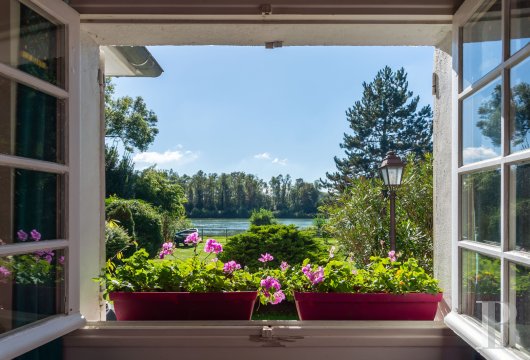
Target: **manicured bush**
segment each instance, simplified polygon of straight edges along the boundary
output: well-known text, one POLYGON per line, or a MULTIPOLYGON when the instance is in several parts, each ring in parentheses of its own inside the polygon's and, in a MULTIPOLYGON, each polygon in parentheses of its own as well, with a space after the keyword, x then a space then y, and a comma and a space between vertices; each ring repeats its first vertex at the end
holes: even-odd
POLYGON ((124 228, 117 223, 112 221, 107 221, 105 225, 105 236, 106 258, 107 260, 113 258, 119 252, 125 253, 126 257, 130 252, 129 249, 134 248, 133 243, 133 239, 124 228))
POLYGON ((161 216, 153 206, 141 200, 133 199, 120 199, 115 197, 111 197, 106 200, 106 208, 107 220, 118 220, 121 226, 125 228, 130 236, 137 242, 139 247, 146 249, 150 256, 154 256, 157 252, 163 242, 162 225, 162 221, 161 216), (124 210, 129 209, 132 220, 132 225, 128 218, 128 211, 124 210))
POLYGON ((295 225, 279 225, 251 226, 249 231, 229 238, 221 255, 221 260, 234 260, 252 270, 255 270, 264 265, 257 260, 262 254, 267 253, 271 254, 275 259, 268 265, 272 267, 278 267, 283 260, 289 263, 301 263, 304 259, 319 260, 323 257, 328 256, 326 250, 321 248, 320 244, 313 238, 310 232, 303 230, 299 230, 295 225))

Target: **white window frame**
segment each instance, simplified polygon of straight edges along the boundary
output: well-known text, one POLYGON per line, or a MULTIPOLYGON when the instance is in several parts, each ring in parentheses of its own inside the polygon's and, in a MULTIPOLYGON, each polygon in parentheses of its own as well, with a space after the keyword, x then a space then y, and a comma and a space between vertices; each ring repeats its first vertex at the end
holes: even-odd
POLYGON ((510 57, 510 0, 503 0, 502 5, 501 36, 502 52, 501 63, 469 87, 462 89, 460 75, 463 69, 462 58, 462 28, 487 0, 466 0, 453 17, 452 44, 453 66, 452 89, 453 106, 452 123, 452 169, 452 225, 453 250, 452 255, 452 287, 453 291, 452 304, 452 312, 444 319, 447 325, 485 357, 491 359, 516 359, 527 358, 525 354, 512 348, 513 340, 510 336, 510 327, 514 327, 514 321, 510 318, 514 304, 509 303, 509 267, 511 263, 530 267, 530 254, 510 249, 509 228, 509 197, 510 191, 508 178, 511 165, 524 161, 530 162, 530 150, 510 154, 508 115, 510 87, 510 69, 530 57, 530 43, 510 57), (501 261, 501 303, 509 305, 501 307, 501 324, 500 338, 494 347, 488 344, 488 332, 474 320, 462 313, 460 301, 461 273, 461 253, 464 249, 495 258, 501 261), (502 139, 501 156, 470 164, 462 165, 461 131, 460 120, 462 113, 462 101, 477 92, 496 78, 501 78, 503 99, 501 114, 501 134, 502 139), (501 169, 501 246, 492 246, 474 241, 460 240, 461 218, 461 203, 460 180, 462 175, 490 169, 501 169))
POLYGON ((54 315, 42 320, 8 332, 0 336, 0 353, 2 358, 12 358, 34 349, 83 326, 86 322, 80 313, 80 279, 79 258, 80 218, 79 214, 80 178, 80 136, 79 129, 80 115, 79 102, 80 84, 79 79, 80 47, 79 43, 80 21, 79 14, 61 0, 16 0, 64 25, 65 41, 65 88, 58 87, 32 76, 6 64, 0 64, 0 75, 65 101, 67 119, 65 149, 65 165, 61 164, 9 155, 0 154, 0 165, 63 175, 65 179, 65 222, 66 238, 39 242, 9 244, 0 247, 0 256, 23 254, 45 249, 60 249, 65 251, 67 255, 65 278, 66 294, 64 314, 54 315))

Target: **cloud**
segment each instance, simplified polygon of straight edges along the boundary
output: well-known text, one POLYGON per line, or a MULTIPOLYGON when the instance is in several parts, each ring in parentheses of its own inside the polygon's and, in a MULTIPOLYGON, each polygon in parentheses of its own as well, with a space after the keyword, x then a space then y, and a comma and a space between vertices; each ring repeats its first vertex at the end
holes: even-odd
POLYGON ((482 146, 480 147, 471 147, 463 149, 463 159, 465 163, 474 162, 483 160, 498 156, 500 155, 493 149, 482 146))
POLYGON ((288 165, 287 164, 288 159, 287 158, 283 159, 279 160, 281 159, 276 158, 271 162, 274 164, 278 164, 284 166, 288 165))
POLYGON ((271 158, 271 157, 270 153, 266 152, 262 153, 254 155, 254 158, 262 160, 270 160, 271 158))
POLYGON ((168 168, 172 166, 178 166, 182 165, 187 164, 194 161, 199 157, 199 153, 194 151, 186 150, 181 150, 183 146, 177 146, 178 150, 173 150, 175 151, 168 150, 164 152, 155 152, 157 151, 139 153, 134 156, 133 160, 138 168, 144 168, 153 165, 158 165, 164 168, 168 168))

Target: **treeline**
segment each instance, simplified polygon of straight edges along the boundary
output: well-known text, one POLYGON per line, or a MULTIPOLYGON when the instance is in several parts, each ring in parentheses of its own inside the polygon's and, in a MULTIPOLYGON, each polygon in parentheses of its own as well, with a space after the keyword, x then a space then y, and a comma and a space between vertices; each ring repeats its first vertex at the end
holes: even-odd
POLYGON ((271 210, 278 217, 313 217, 317 212, 317 208, 323 194, 319 190, 317 184, 305 182, 302 178, 293 180, 289 175, 280 175, 273 177, 267 182, 253 175, 242 172, 222 173, 207 173, 200 171, 192 176, 184 175, 180 176, 173 174, 184 190, 188 202, 184 204, 188 217, 248 217, 252 210, 261 208, 271 210))
POLYGON ((121 157, 115 147, 106 147, 106 196, 115 196, 126 199, 142 199, 160 208, 173 214, 179 214, 183 204, 187 217, 248 217, 253 210, 261 208, 271 210, 278 217, 313 217, 317 212, 317 208, 323 195, 319 190, 317 184, 305 182, 302 178, 293 180, 289 175, 280 175, 273 177, 267 182, 254 175, 241 172, 237 172, 217 174, 200 171, 193 175, 180 175, 172 170, 158 170, 151 168, 141 171, 134 170, 134 164, 129 155, 121 157))

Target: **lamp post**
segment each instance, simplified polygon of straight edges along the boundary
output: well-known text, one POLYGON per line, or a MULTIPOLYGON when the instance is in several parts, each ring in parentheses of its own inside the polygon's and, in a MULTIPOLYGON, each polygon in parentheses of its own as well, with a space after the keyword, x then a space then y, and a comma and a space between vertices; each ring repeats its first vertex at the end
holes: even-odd
POLYGON ((402 161, 393 151, 389 151, 382 163, 379 169, 385 185, 389 188, 390 208, 390 240, 391 250, 396 251, 395 218, 395 206, 396 190, 401 184, 404 165, 402 161))

